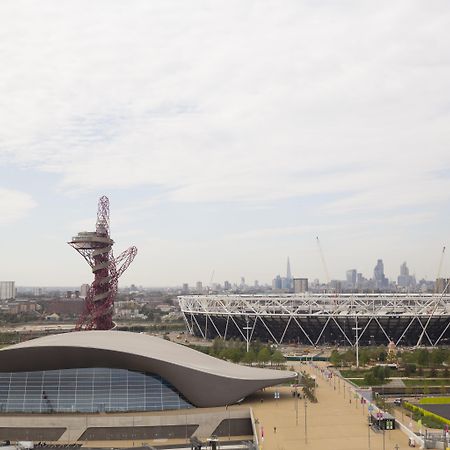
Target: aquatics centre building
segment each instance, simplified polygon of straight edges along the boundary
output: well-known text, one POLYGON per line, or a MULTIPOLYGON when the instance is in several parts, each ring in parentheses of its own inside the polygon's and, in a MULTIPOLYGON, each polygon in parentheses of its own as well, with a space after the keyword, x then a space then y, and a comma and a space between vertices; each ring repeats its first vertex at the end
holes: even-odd
MULTIPOLYGON (((12 435, 18 431, 21 439, 42 440, 75 440, 100 440, 109 436, 120 435, 124 439, 139 428, 127 422, 125 414, 134 413, 148 414, 141 420, 142 438, 154 436, 178 437, 193 434, 200 425, 202 411, 211 411, 214 416, 214 408, 230 406, 262 388, 292 381, 296 376, 296 372, 255 368, 230 363, 163 339, 142 334, 114 331, 81 331, 44 337, 28 341, 0 350, 0 438, 13 439, 12 435), (83 420, 78 432, 72 431, 71 439, 67 437, 68 424, 75 416, 102 413, 95 427, 86 427, 83 420), (32 436, 22 434, 16 429, 22 415, 29 415, 23 423, 37 432, 32 436), (189 411, 195 411, 197 423, 187 424, 189 411), (166 414, 163 421, 157 414, 166 414), (152 421, 149 411, 155 413, 152 421), (124 415, 120 421, 116 414, 124 415), (53 426, 49 428, 49 417, 53 426), (149 432, 145 436, 144 427, 149 432)), ((211 422, 211 416, 203 422, 211 422)), ((220 426, 222 414, 216 428, 220 426)))
POLYGON ((179 303, 187 328, 191 334, 205 338, 236 338, 246 341, 259 340, 265 342, 270 341, 277 344, 296 343, 310 346, 329 345, 353 346, 357 343, 361 345, 386 345, 391 342, 400 346, 433 346, 450 344, 450 295, 428 294, 334 294, 326 293, 322 294, 304 293, 306 294, 262 295, 188 295, 179 297, 179 303))

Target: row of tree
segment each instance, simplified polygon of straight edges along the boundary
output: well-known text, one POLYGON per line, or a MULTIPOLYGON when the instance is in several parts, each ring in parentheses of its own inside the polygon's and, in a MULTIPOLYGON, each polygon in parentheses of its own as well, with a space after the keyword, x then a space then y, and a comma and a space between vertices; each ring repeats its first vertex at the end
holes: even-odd
MULTIPOLYGON (((361 348, 359 351, 359 362, 361 366, 364 366, 371 362, 385 363, 388 358, 388 354, 385 347, 379 346, 381 347, 371 347, 361 348)), ((356 364, 356 352, 353 348, 340 352, 337 350, 333 350, 330 357, 330 361, 333 365, 338 366, 348 366, 356 364)))
MULTIPOLYGON (((359 362, 361 366, 365 366, 371 363, 383 363, 390 362, 399 364, 411 373, 415 373, 415 368, 440 368, 445 364, 450 365, 450 348, 445 348, 425 349, 423 348, 411 350, 398 350, 397 352, 389 354, 383 345, 378 347, 369 347, 361 348, 359 352, 359 362)), ((330 361, 334 366, 347 366, 356 364, 356 353, 354 349, 349 349, 340 353, 338 350, 333 350, 331 354, 330 361)))
POLYGON ((249 347, 249 351, 247 353, 246 343, 238 340, 230 340, 226 341, 217 337, 213 342, 212 346, 208 347, 202 346, 191 346, 191 347, 215 357, 237 363, 252 364, 256 363, 263 365, 270 363, 276 365, 284 364, 285 359, 282 353, 273 346, 264 345, 259 342, 252 342, 249 347))
POLYGON ((388 382, 391 372, 389 368, 385 366, 375 366, 368 372, 364 376, 365 385, 378 386, 382 385, 388 382))

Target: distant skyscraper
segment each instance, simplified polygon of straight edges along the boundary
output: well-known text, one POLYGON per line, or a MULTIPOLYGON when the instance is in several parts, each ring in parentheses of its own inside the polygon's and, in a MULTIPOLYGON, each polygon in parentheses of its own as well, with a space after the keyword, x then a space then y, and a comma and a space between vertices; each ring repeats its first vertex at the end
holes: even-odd
POLYGON ((290 260, 288 256, 287 261, 287 268, 286 277, 288 280, 292 280, 292 275, 291 273, 290 260))
POLYGON ((351 269, 346 272, 346 280, 348 285, 351 285, 352 288, 356 286, 357 280, 357 272, 355 269, 351 269))
POLYGON ((182 292, 185 294, 189 293, 189 287, 188 283, 183 283, 182 288, 182 292))
POLYGON ((435 287, 435 291, 437 294, 441 294, 446 293, 446 294, 450 293, 450 279, 446 278, 439 278, 437 279, 436 280, 435 287))
POLYGON ((294 292, 297 293, 303 293, 308 291, 308 279, 306 278, 294 278, 293 281, 294 292))
POLYGON ((80 297, 85 298, 87 296, 90 286, 89 284, 82 284, 80 288, 80 297))
POLYGON ((13 281, 1 281, 0 284, 0 300, 4 300, 15 299, 16 295, 15 282, 13 281))
POLYGON ((241 287, 245 287, 246 283, 245 285, 245 277, 241 276, 241 281, 240 285, 241 287))
POLYGON ((388 280, 385 276, 384 271, 384 265, 382 259, 378 259, 376 265, 374 269, 374 275, 375 287, 379 289, 388 287, 388 280))
POLYGON ((203 288, 202 283, 201 281, 197 281, 196 286, 196 292, 200 294, 201 293, 203 292, 203 288))
POLYGON ((282 279, 280 275, 277 275, 272 281, 272 289, 275 290, 281 290, 282 288, 282 279))
POLYGON ((403 276, 409 276, 409 270, 405 261, 400 267, 400 275, 403 276))
POLYGON ((400 267, 400 274, 398 277, 397 282, 399 287, 410 287, 415 285, 416 281, 414 276, 410 276, 408 267, 407 266, 406 262, 404 262, 400 267))
POLYGON ((286 277, 283 281, 283 289, 292 290, 293 286, 293 280, 291 271, 290 260, 288 256, 287 261, 286 277))
POLYGON ((229 281, 225 281, 224 284, 224 290, 231 290, 231 283, 229 281))

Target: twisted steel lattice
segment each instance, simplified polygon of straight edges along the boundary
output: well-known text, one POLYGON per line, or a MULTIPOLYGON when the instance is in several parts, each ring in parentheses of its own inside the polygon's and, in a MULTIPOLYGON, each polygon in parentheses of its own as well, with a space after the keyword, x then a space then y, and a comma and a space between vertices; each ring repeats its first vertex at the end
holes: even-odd
POLYGON ((114 243, 110 236, 109 209, 109 200, 105 195, 99 199, 98 206, 96 228, 96 232, 81 232, 68 243, 81 254, 90 266, 94 275, 94 280, 89 289, 85 299, 84 309, 76 326, 76 330, 89 330, 93 329, 102 330, 108 330, 114 328, 113 316, 115 299, 118 287, 118 279, 128 267, 136 256, 137 248, 132 246, 114 259, 112 247, 114 243))

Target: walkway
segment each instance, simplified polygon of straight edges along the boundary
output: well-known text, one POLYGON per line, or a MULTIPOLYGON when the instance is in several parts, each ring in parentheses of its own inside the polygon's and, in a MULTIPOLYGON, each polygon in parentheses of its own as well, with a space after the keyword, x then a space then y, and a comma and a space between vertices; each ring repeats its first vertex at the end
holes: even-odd
POLYGON ((298 426, 296 422, 296 401, 292 395, 292 389, 288 387, 266 389, 263 393, 254 396, 249 402, 253 408, 255 418, 259 420, 258 429, 259 436, 263 433, 264 437, 261 448, 265 450, 296 450, 300 449, 317 450, 395 450, 397 444, 399 450, 409 450, 407 438, 400 430, 385 432, 383 445, 383 432, 376 433, 370 430, 367 423, 367 408, 349 397, 347 388, 344 395, 344 381, 337 379, 333 379, 327 382, 320 376, 320 372, 306 364, 297 364, 294 370, 305 370, 316 377, 319 386, 316 391, 318 403, 314 404, 307 402, 306 413, 306 426, 307 434, 305 438, 305 400, 298 400, 298 426), (276 391, 280 392, 280 400, 273 399, 276 391))

